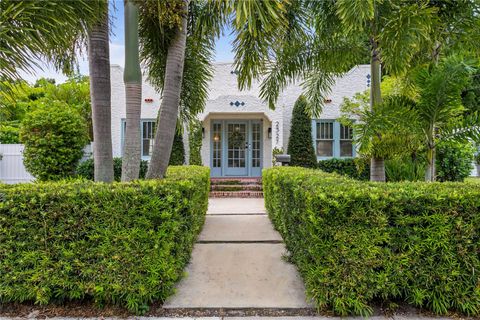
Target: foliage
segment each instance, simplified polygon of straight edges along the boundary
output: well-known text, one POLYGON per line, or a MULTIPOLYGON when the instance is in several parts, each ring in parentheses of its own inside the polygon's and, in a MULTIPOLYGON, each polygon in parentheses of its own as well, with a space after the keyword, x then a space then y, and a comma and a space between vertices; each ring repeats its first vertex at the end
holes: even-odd
POLYGON ((351 158, 343 159, 333 158, 326 160, 320 160, 318 163, 318 168, 325 172, 332 173, 336 173, 347 176, 354 179, 368 181, 370 178, 370 170, 369 165, 366 159, 360 158, 351 158))
MULTIPOLYGON (((195 119, 196 115, 204 109, 208 94, 208 84, 213 76, 213 69, 211 65, 215 49, 215 37, 219 35, 224 21, 223 15, 217 14, 215 5, 207 1, 189 1, 186 48, 180 100, 180 122, 189 122, 195 119)), ((143 62, 147 67, 148 76, 150 81, 161 92, 164 84, 166 61, 169 45, 172 40, 176 28, 179 24, 182 13, 180 9, 183 5, 183 1, 178 0, 165 2, 152 0, 138 2, 140 11, 139 16, 140 55, 143 62)))
POLYGON ((67 1, 60 0, 42 1, 28 0, 24 1, 0 1, 0 23, 2 30, 0 37, 0 79, 5 81, 0 87, 9 89, 8 85, 21 78, 21 72, 31 73, 40 66, 39 61, 48 61, 58 70, 70 72, 75 69, 78 51, 83 49, 89 28, 97 22, 105 13, 100 5, 105 0, 89 0, 67 1))
POLYGON ((311 140, 312 134, 311 119, 307 112, 308 104, 304 96, 300 96, 297 100, 293 109, 289 141, 288 142, 288 153, 291 157, 290 165, 293 166, 312 167, 312 168, 316 166, 316 155, 311 140))
POLYGON ((272 151, 272 166, 278 166, 279 164, 276 160, 276 156, 279 155, 284 154, 284 151, 282 147, 274 147, 272 151))
POLYGON ((410 182, 381 184, 357 181, 336 175, 308 169, 288 167, 277 167, 262 171, 266 208, 275 228, 280 232, 291 255, 290 259, 297 267, 305 282, 307 293, 321 310, 329 309, 340 315, 352 314, 369 315, 373 310, 371 306, 373 301, 403 300, 416 306, 429 309, 438 314, 456 311, 473 316, 478 316, 480 309, 479 274, 472 271, 480 268, 479 250, 480 242, 476 241, 480 233, 480 190, 476 184, 410 182))
MULTIPOLYGON (((80 178, 94 181, 94 161, 92 158, 79 163, 75 171, 75 175, 80 178)), ((121 181, 122 163, 122 158, 113 158, 114 174, 114 181, 121 181)), ((140 171, 139 178, 144 180, 148 167, 148 161, 142 160, 140 164, 140 171)))
POLYGON ((189 130, 189 147, 190 151, 189 158, 189 165, 202 165, 201 154, 201 150, 203 137, 202 128, 202 123, 198 120, 194 120, 196 121, 191 122, 189 130))
POLYGON ((354 139, 360 153, 364 156, 371 156, 383 158, 392 158, 398 156, 408 155, 418 150, 421 146, 420 131, 416 114, 412 110, 412 106, 415 102, 410 99, 401 95, 393 95, 385 97, 383 103, 376 105, 374 111, 371 110, 368 91, 361 93, 357 93, 353 98, 345 98, 341 106, 342 117, 339 119, 342 123, 353 127, 354 133, 354 139), (354 121, 350 119, 356 119, 359 121, 354 121))
POLYGON ((169 163, 169 165, 183 165, 185 162, 185 154, 183 140, 182 134, 181 132, 177 130, 175 134, 171 153, 169 163))
POLYGON ((1 125, 0 128, 0 143, 5 144, 18 144, 19 142, 19 130, 18 125, 12 126, 14 125, 5 124, 7 125, 1 125))
POLYGON ((470 176, 472 168, 472 161, 473 163, 475 149, 471 143, 466 143, 450 141, 440 142, 437 148, 437 177, 439 181, 459 181, 463 182, 466 177, 470 176))
POLYGON ((477 152, 477 153, 474 158, 476 164, 479 165, 480 165, 480 152, 477 152))
POLYGON ((402 157, 396 157, 385 161, 385 168, 387 181, 391 182, 410 181, 422 181, 425 176, 425 159, 421 159, 404 156, 402 157))
POLYGON ((57 180, 65 178, 72 175, 78 162, 83 155, 83 149, 87 143, 86 126, 84 120, 81 116, 65 103, 58 102, 54 102, 49 105, 38 105, 36 109, 28 114, 24 120, 20 132, 20 138, 25 147, 23 154, 25 167, 33 176, 42 181, 49 180, 57 180))
POLYGON ((106 184, 87 181, 68 181, 19 185, 8 187, 0 186, 0 267, 0 289, 2 302, 21 302, 30 301, 40 304, 73 300, 94 300, 98 305, 117 304, 137 313, 148 311, 148 305, 155 301, 163 301, 174 292, 174 285, 182 276, 194 243, 203 225, 208 202, 209 182, 209 171, 207 167, 169 167, 166 179, 159 180, 106 184))
POLYGON ((88 132, 91 140, 93 140, 90 98, 89 81, 89 77, 77 75, 71 75, 65 83, 56 85, 54 81, 50 81, 44 78, 38 79, 33 86, 28 83, 23 81, 11 86, 10 92, 0 92, 0 122, 17 123, 22 121, 28 113, 36 109, 38 105, 45 104, 51 104, 57 101, 68 104, 71 108, 68 110, 74 110, 84 118, 88 125, 88 132))

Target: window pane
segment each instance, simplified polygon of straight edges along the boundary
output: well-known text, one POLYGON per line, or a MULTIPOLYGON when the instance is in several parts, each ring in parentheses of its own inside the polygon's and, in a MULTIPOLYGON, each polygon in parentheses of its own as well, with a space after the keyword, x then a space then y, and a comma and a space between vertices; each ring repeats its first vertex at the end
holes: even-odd
POLYGON ((351 140, 353 137, 353 130, 352 128, 348 126, 340 125, 340 139, 345 140, 351 140))
POLYGON ((317 134, 317 139, 333 139, 333 122, 317 122, 317 129, 316 136, 317 134))
POLYGON ((343 157, 352 157, 353 155, 353 148, 352 141, 347 140, 345 141, 340 141, 340 156, 343 157))
POLYGON ((321 141, 317 141, 317 155, 323 157, 332 157, 333 155, 333 141, 323 140, 319 140, 321 141))

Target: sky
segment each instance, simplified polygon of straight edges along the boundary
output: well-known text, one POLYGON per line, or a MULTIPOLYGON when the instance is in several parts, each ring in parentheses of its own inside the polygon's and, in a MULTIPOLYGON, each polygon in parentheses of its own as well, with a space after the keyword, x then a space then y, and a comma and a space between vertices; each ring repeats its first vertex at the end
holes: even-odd
MULTIPOLYGON (((112 18, 111 22, 112 26, 110 38, 110 63, 124 66, 124 14, 123 5, 124 0, 110 0, 110 14, 112 18)), ((233 38, 228 31, 216 41, 216 49, 214 61, 219 62, 228 62, 233 61, 232 44, 233 38)), ((22 75, 24 79, 32 83, 33 83, 40 77, 54 78, 58 84, 64 82, 67 78, 62 74, 58 72, 42 63, 42 69, 36 69, 35 74, 29 74, 23 73, 22 75)), ((86 55, 80 56, 79 54, 79 70, 81 74, 88 75, 88 63, 86 55)))

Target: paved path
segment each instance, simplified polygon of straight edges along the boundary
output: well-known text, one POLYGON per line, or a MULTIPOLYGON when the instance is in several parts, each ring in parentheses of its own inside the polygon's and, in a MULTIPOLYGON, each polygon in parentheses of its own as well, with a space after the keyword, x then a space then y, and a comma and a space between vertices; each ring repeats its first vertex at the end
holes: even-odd
POLYGON ((282 256, 287 252, 280 236, 273 228, 265 212, 263 198, 211 198, 204 228, 193 251, 191 261, 186 271, 188 275, 179 283, 177 293, 164 303, 164 308, 309 308, 312 306, 306 302, 304 285, 294 266, 284 261, 282 256))

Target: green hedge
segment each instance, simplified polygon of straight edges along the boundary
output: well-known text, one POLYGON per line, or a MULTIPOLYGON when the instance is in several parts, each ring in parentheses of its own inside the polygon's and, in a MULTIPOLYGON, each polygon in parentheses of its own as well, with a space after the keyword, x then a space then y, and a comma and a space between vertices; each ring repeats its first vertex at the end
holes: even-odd
POLYGON ((360 180, 370 180, 370 166, 367 159, 359 158, 345 158, 341 159, 335 158, 325 160, 320 160, 318 163, 318 168, 325 172, 342 174, 355 179, 360 180))
POLYGON ((86 181, 77 181, 18 185, 13 187, 0 187, 0 302, 14 302, 33 301, 40 304, 81 299, 92 299, 98 304, 118 304, 138 313, 145 312, 152 301, 164 301, 173 291, 174 285, 181 277, 196 238, 203 225, 208 202, 209 168, 192 166, 169 168, 166 179, 121 183, 105 184, 86 181))
POLYGON ((475 184, 406 182, 381 184, 357 181, 335 174, 324 173, 320 171, 290 167, 276 168, 263 171, 265 201, 268 213, 276 228, 281 233, 290 252, 292 262, 296 264, 306 284, 307 293, 321 309, 330 309, 341 315, 352 314, 367 315, 372 313, 371 302, 377 300, 387 301, 399 299, 420 307, 428 308, 439 314, 444 314, 448 311, 457 311, 470 315, 478 315, 480 310, 479 262, 480 242, 480 190, 475 184))
MULTIPOLYGON (((75 176, 85 179, 94 181, 94 159, 91 158, 79 163, 75 171, 75 176)), ((122 163, 122 158, 116 157, 113 158, 114 174, 114 181, 121 181, 122 163)), ((148 161, 142 159, 140 163, 140 167, 139 178, 144 180, 148 167, 148 161)))

